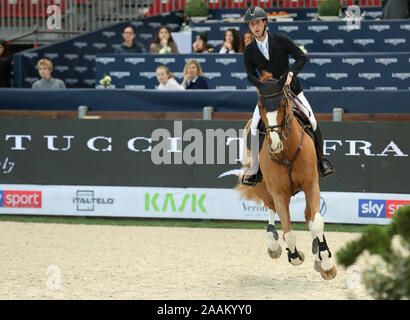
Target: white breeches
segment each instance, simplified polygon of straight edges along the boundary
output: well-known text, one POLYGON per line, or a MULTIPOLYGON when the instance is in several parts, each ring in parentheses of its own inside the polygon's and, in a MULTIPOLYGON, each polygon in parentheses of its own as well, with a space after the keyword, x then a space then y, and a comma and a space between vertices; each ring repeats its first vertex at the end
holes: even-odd
MULTIPOLYGON (((314 115, 311 107, 308 101, 304 95, 303 91, 296 96, 302 102, 303 106, 300 106, 300 104, 296 99, 295 103, 298 104, 299 108, 308 118, 312 127, 313 131, 316 131, 317 126, 317 122, 314 115)), ((256 135, 257 131, 256 133, 257 126, 261 117, 260 116, 259 108, 257 103, 254 111, 252 119, 251 128, 250 126, 252 135, 256 135)))

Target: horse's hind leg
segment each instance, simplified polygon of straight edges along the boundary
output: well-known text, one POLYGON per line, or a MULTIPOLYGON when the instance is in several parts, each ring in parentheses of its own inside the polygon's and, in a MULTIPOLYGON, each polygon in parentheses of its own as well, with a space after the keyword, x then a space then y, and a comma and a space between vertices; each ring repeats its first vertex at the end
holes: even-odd
POLYGON ((314 184, 310 190, 305 190, 306 200, 309 204, 306 209, 310 211, 310 217, 305 210, 305 214, 309 228, 313 238, 312 251, 315 256, 315 260, 314 269, 320 273, 323 279, 328 280, 335 278, 337 271, 335 266, 331 258, 332 255, 327 245, 326 239, 324 235, 324 221, 319 211, 320 205, 320 193, 318 185, 314 184))

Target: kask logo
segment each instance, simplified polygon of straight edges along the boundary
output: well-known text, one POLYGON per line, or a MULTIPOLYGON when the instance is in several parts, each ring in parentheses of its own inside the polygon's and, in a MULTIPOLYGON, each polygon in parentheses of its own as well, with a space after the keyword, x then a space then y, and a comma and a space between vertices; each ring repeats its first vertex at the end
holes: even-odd
POLYGON ((17 208, 41 208, 42 202, 42 196, 41 191, 0 191, 0 207, 17 208))
POLYGON ((396 210, 403 206, 410 205, 410 200, 390 200, 368 199, 359 199, 359 217, 370 218, 392 218, 396 210))
POLYGON ((207 194, 194 194, 196 193, 189 194, 185 194, 181 201, 177 201, 172 193, 168 193, 164 194, 158 193, 151 194, 149 193, 145 193, 145 211, 165 212, 169 211, 176 212, 181 212, 190 211, 194 213, 199 211, 202 213, 207 213, 207 211, 204 202, 207 194))

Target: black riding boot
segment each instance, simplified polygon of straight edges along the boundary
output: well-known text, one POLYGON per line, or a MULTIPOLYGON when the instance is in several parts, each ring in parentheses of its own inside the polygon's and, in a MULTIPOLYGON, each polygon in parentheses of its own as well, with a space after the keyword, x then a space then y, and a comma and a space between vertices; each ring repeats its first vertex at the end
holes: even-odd
POLYGON ((251 167, 248 168, 244 173, 242 177, 242 184, 247 185, 254 186, 258 183, 262 181, 262 176, 259 165, 259 147, 257 141, 259 142, 259 137, 255 135, 253 135, 249 130, 249 134, 251 134, 251 156, 252 160, 251 167), (252 171, 251 172, 247 174, 248 171, 252 171))
POLYGON ((334 173, 334 168, 330 161, 323 156, 323 141, 321 133, 319 128, 318 125, 315 132, 314 130, 315 144, 316 152, 318 163, 318 170, 321 177, 325 177, 330 175, 334 173))

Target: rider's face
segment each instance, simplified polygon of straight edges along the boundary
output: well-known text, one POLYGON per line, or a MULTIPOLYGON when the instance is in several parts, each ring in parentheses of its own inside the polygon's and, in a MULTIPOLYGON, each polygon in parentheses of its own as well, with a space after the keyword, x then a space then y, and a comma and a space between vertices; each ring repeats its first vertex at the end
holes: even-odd
POLYGON ((257 20, 254 20, 249 22, 249 24, 248 24, 250 29, 255 36, 255 37, 259 38, 263 36, 264 29, 266 24, 266 20, 262 20, 261 19, 257 20))

